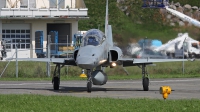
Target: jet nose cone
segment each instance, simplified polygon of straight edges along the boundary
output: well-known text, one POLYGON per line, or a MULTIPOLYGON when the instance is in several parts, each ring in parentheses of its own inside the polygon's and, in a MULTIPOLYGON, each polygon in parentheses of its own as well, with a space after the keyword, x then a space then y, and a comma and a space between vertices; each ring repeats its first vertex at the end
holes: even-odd
POLYGON ((76 60, 77 66, 78 66, 83 69, 92 69, 96 67, 97 63, 95 59, 90 57, 78 57, 76 60))

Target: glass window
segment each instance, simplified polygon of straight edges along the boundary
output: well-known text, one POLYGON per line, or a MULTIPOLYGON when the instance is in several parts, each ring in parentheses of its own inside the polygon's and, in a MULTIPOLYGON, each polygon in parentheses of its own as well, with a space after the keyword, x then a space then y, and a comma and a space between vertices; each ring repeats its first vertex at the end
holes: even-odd
POLYGON ((57 8, 57 0, 51 0, 49 1, 50 5, 50 8, 57 8))
POLYGON ((15 30, 11 30, 11 33, 15 33, 15 30))
POLYGON ((26 44, 26 48, 30 48, 30 44, 26 44))
POLYGON ((5 35, 2 35, 2 38, 5 38, 5 35))
POLYGON ((88 37, 88 41, 87 45, 92 45, 96 46, 100 44, 99 43, 98 40, 94 37, 88 37))
POLYGON ((20 30, 16 30, 16 33, 20 33, 20 30))
POLYGON ((23 49, 27 48, 30 49, 30 30, 23 29, 19 30, 11 29, 12 30, 7 29, 3 29, 5 30, 2 30, 2 40, 5 39, 8 41, 6 43, 11 46, 7 46, 11 49, 11 48, 14 49, 15 49, 16 45, 14 44, 18 44, 20 41, 20 44, 18 46, 19 49, 23 49))
POLYGON ((21 44, 21 49, 25 49, 25 44, 21 44))
POLYGON ((12 39, 12 43, 15 43, 17 41, 14 39, 12 39))
POLYGON ((10 30, 6 30, 6 33, 10 33, 10 30))
POLYGON ((25 30, 21 30, 21 33, 25 33, 25 30))
POLYGON ((192 47, 196 48, 197 50, 198 48, 197 43, 192 43, 192 47))
POLYGON ((20 39, 16 39, 16 43, 20 42, 20 39))
POLYGON ((30 30, 26 30, 26 33, 30 33, 30 30))
POLYGON ((21 38, 25 38, 25 35, 21 35, 21 38))
POLYGON ((30 39, 26 39, 26 43, 30 43, 30 39))
POLYGON ((11 49, 11 44, 6 44, 6 49, 11 49))
POLYGON ((11 43, 11 41, 13 40, 9 39, 4 40, 7 42, 5 43, 11 43))
POLYGON ((21 39, 21 43, 25 43, 25 39, 21 39))
POLYGON ((96 46, 102 43, 105 39, 106 38, 104 34, 102 34, 104 33, 99 30, 95 29, 92 29, 88 31, 84 34, 82 41, 83 39, 82 44, 81 46, 92 45, 96 46))
POLYGON ((10 35, 6 35, 6 38, 10 38, 10 35))
POLYGON ((16 38, 20 38, 20 35, 18 34, 17 33, 16 38))
POLYGON ((13 49, 15 49, 15 44, 13 44, 13 49))
POLYGON ((11 38, 15 38, 15 34, 14 36, 12 33, 11 38))
POLYGON ((26 38, 30 38, 30 34, 28 34, 27 33, 26 38))

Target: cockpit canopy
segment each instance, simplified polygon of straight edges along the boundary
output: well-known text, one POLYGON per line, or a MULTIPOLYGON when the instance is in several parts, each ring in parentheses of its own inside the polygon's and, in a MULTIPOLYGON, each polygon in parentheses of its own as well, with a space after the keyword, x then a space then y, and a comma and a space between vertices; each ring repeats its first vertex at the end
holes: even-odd
POLYGON ((82 39, 82 46, 91 45, 97 46, 101 44, 105 39, 106 38, 104 34, 104 33, 97 29, 92 29, 88 31, 87 31, 84 35, 82 39))

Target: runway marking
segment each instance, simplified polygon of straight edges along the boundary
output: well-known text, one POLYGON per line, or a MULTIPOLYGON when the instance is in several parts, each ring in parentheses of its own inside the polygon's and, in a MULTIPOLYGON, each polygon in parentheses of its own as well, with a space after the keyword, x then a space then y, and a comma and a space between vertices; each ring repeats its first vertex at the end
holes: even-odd
MULTIPOLYGON (((200 81, 200 79, 189 79, 185 80, 169 80, 155 81, 151 81, 150 79, 150 82, 183 82, 196 81, 200 81)), ((134 79, 133 82, 108 82, 106 83, 141 83, 143 81, 136 81, 134 82, 134 79)))
POLYGON ((0 84, 0 86, 7 85, 14 85, 12 86, 17 85, 44 85, 53 84, 51 83, 21 83, 17 84, 0 84))
MULTIPOLYGON (((150 79, 150 83, 155 82, 183 82, 196 81, 200 81, 200 79, 182 79, 178 80, 174 79, 176 80, 167 80, 155 81, 151 81, 150 79)), ((17 85, 15 86, 20 85, 50 85, 51 84, 52 86, 52 83, 21 83, 15 84, 17 83, 13 84, 0 84, 0 86, 8 86, 12 85, 14 86, 17 85)), ((107 82, 107 84, 119 84, 128 83, 126 84, 135 83, 140 83, 143 81, 137 81, 139 80, 135 81, 133 80, 132 82, 128 81, 130 82, 125 81, 127 82, 121 82, 123 81, 119 82, 121 81, 111 82, 107 82)), ((85 82, 81 81, 80 83, 75 82, 77 83, 71 83, 71 81, 69 81, 70 83, 65 82, 61 83, 61 85, 65 85, 66 84, 71 85, 78 84, 82 84, 85 82)))

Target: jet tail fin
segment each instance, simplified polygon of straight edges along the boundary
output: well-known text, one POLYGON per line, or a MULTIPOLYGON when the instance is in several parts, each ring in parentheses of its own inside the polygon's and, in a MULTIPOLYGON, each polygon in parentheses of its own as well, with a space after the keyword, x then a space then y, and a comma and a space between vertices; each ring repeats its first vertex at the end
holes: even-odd
POLYGON ((113 45, 113 41, 112 30, 112 26, 110 25, 108 25, 108 32, 107 32, 108 34, 107 39, 108 37, 108 42, 112 47, 113 45))
POLYGON ((107 38, 108 36, 108 0, 106 0, 106 10, 105 23, 105 34, 107 38))
POLYGON ((105 34, 108 39, 107 39, 111 46, 113 46, 113 40, 112 33, 112 29, 111 25, 108 25, 108 0, 106 0, 106 10, 105 23, 105 34))

